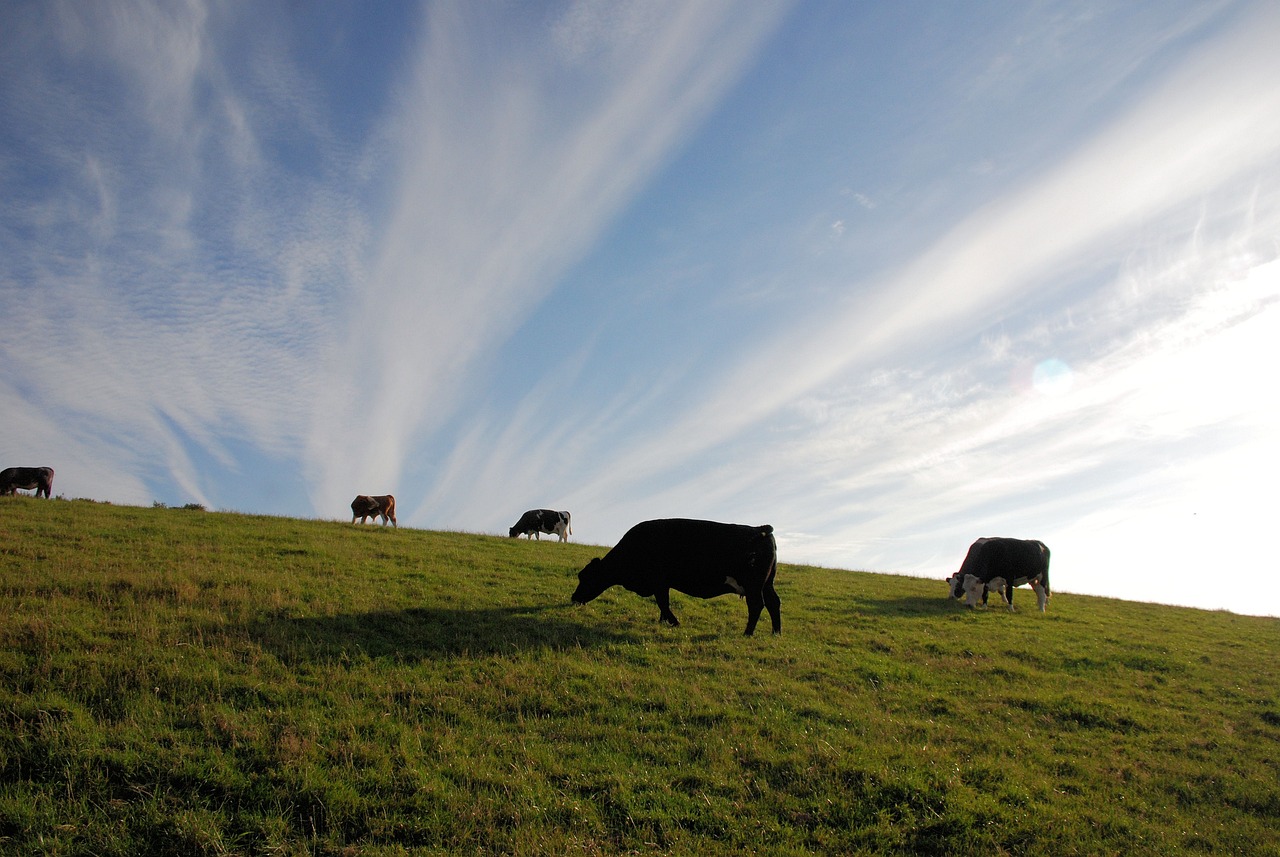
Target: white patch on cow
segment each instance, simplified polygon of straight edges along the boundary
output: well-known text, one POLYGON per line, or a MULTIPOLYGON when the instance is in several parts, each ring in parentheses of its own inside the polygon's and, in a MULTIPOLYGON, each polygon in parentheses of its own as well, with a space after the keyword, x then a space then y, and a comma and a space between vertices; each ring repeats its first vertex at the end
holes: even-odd
POLYGON ((725 583, 727 585, 740 595, 745 595, 745 590, 736 580, 736 579, 730 576, 726 576, 725 583))
POLYGON ((1004 590, 1006 586, 1006 582, 1004 578, 996 577, 988 581, 986 586, 989 591, 993 591, 997 593, 1001 601, 1008 607, 1012 609, 1011 603, 1005 596, 1004 590))
POLYGON ((966 605, 970 607, 977 607, 981 606, 984 586, 981 580, 972 574, 966 574, 963 583, 963 590, 966 594, 966 605))

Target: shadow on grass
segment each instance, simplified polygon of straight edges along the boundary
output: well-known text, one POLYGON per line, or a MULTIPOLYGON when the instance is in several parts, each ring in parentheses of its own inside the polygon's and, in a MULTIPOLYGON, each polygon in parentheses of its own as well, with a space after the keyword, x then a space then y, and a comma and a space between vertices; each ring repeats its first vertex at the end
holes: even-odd
POLYGON ((856 596, 850 599, 853 607, 860 612, 904 617, 943 616, 963 613, 968 609, 962 604, 940 595, 936 597, 908 596, 893 598, 863 597, 856 596))
POLYGON ((537 649, 560 650, 637 642, 633 635, 581 624, 571 619, 571 606, 547 605, 543 606, 470 609, 421 608, 310 618, 267 616, 250 624, 247 631, 250 637, 287 663, 340 661, 363 657, 407 662, 462 656, 508 654, 537 649))

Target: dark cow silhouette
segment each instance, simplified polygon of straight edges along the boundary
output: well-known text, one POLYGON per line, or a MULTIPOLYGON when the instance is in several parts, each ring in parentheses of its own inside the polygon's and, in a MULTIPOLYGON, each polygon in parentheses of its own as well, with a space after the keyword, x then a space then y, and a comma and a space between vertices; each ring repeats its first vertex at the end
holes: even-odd
POLYGON ((514 538, 524 535, 528 536, 532 535, 540 541, 540 533, 555 534, 559 536, 561 541, 567 541, 567 536, 572 534, 570 523, 570 513, 566 511, 555 511, 544 509, 526 511, 509 531, 509 537, 514 538))
POLYGON ((54 472, 52 467, 12 467, 0 471, 0 496, 15 494, 17 489, 29 490, 35 489, 37 497, 50 498, 54 472))
POLYGON ((776 545, 771 525, 752 526, 685 519, 661 519, 642 522, 632 527, 606 556, 592 560, 579 574, 579 584, 572 596, 572 602, 585 605, 613 585, 620 585, 644 597, 654 597, 660 609, 660 620, 675 626, 680 624, 670 609, 669 592, 671 588, 702 599, 734 593, 745 596, 749 610, 745 634, 752 636, 763 608, 768 608, 774 633, 781 632, 780 600, 773 585, 776 573, 776 545))
POLYGON ((395 498, 391 495, 372 496, 366 495, 358 495, 352 502, 351 507, 353 515, 352 524, 358 518, 363 525, 369 517, 376 521, 380 515, 383 526, 389 521, 392 525, 398 527, 395 514, 395 498))
POLYGON ((1050 552, 1047 546, 1040 541, 998 537, 978 538, 971 546, 959 571, 947 579, 951 596, 958 599, 967 595, 970 606, 974 606, 981 586, 981 604, 986 605, 988 589, 996 589, 1009 608, 1013 610, 1013 590, 1017 586, 1028 582, 1036 593, 1041 612, 1045 612, 1050 594, 1049 574, 1050 552))

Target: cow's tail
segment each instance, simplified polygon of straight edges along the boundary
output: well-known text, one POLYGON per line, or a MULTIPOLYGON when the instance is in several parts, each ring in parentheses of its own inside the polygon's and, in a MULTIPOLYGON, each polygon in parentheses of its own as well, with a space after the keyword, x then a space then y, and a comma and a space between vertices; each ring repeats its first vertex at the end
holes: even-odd
POLYGON ((773 534, 773 527, 767 524, 756 527, 757 532, 760 537, 767 540, 769 546, 770 564, 765 577, 766 584, 772 583, 776 575, 777 565, 777 557, 776 540, 773 534))
POLYGON ((1041 541, 1040 546, 1043 553, 1044 561, 1044 568, 1041 579, 1041 582, 1044 588, 1046 599, 1051 594, 1050 589, 1049 569, 1050 561, 1050 549, 1041 541))

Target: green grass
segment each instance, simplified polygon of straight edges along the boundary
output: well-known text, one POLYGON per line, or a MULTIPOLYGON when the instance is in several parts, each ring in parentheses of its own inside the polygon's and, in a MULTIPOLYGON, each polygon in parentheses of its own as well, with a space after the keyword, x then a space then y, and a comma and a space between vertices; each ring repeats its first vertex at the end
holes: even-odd
MULTIPOLYGON (((604 548, 477 535, 19 497, 0 501, 0 854, 924 854, 1276 854, 1280 845, 1280 621, 1058 593, 1044 616, 1024 589, 1019 612, 973 612, 945 599, 943 582, 785 565, 778 571, 784 634, 741 637, 746 609, 741 599, 672 599, 681 627, 660 626, 656 605, 616 587, 582 609, 568 605, 578 569, 604 548)), ((1054 580, 1070 589, 1070 568, 1061 568, 1054 580)))

